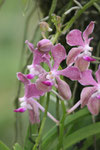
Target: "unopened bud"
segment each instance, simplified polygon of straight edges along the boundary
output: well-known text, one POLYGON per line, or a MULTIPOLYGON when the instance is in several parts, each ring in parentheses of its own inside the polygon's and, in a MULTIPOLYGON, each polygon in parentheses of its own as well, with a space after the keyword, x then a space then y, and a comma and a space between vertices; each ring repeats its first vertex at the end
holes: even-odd
POLYGON ((39 25, 40 23, 40 28, 42 32, 46 32, 47 31, 51 32, 53 30, 48 26, 50 25, 46 22, 40 22, 39 25))
POLYGON ((44 40, 40 40, 37 45, 38 50, 40 50, 42 52, 46 52, 50 51, 53 46, 50 40, 46 39, 42 39, 44 40))

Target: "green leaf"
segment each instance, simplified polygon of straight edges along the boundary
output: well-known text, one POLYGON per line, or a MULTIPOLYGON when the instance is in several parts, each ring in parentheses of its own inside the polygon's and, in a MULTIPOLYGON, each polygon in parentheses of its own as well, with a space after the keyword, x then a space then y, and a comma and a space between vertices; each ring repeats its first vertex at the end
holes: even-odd
MULTIPOLYGON (((91 137, 87 138, 87 139, 82 146, 83 147, 79 149, 81 150, 87 150, 90 146, 94 144, 93 137, 91 137)), ((96 136, 96 141, 100 140, 100 134, 99 134, 97 135, 96 136)))
POLYGON ((68 136, 65 136, 64 139, 64 148, 65 150, 74 144, 75 144, 80 141, 86 138, 95 134, 100 133, 100 122, 98 123, 96 123, 85 127, 80 129, 77 131, 76 131, 68 136))
POLYGON ((7 146, 0 141, 0 150, 10 150, 7 146))
MULTIPOLYGON (((49 130, 47 134, 45 134, 45 135, 42 139, 42 148, 43 150, 47 149, 47 146, 48 148, 51 144, 51 143, 55 141, 57 136, 57 126, 54 126, 53 128, 49 130)), ((65 128, 70 124, 82 117, 84 117, 88 115, 89 113, 89 111, 85 108, 73 114, 66 117, 65 124, 64 128, 65 128)))
POLYGON ((13 148, 15 150, 23 150, 19 144, 17 143, 16 143, 13 148))

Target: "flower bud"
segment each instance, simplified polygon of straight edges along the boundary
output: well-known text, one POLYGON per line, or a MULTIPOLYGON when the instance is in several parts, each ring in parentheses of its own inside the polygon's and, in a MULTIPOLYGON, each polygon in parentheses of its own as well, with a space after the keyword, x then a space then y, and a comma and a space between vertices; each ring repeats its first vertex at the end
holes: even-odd
POLYGON ((42 32, 46 32, 47 31, 51 32, 53 30, 48 26, 50 25, 46 22, 41 22, 39 23, 40 25, 40 29, 42 32))
POLYGON ((38 50, 40 50, 42 52, 46 52, 50 51, 53 46, 50 40, 46 39, 42 39, 44 40, 40 40, 37 45, 38 50))

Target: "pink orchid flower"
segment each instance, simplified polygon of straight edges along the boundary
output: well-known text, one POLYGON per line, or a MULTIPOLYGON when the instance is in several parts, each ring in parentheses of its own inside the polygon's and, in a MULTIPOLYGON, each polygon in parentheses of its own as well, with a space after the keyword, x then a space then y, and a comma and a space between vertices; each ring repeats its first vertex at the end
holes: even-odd
POLYGON ((45 62, 46 63, 50 66, 50 55, 48 53, 51 49, 53 46, 51 42, 49 41, 51 40, 46 39, 42 39, 44 40, 39 41, 37 45, 37 48, 34 48, 34 45, 27 40, 25 42, 28 46, 28 47, 33 54, 33 61, 32 65, 28 65, 27 67, 29 70, 30 71, 29 76, 26 77, 30 77, 27 79, 34 78, 36 76, 37 76, 44 72, 44 70, 40 65, 41 62, 45 62))
POLYGON ((59 78, 60 75, 62 75, 71 79, 72 80, 76 80, 80 79, 80 72, 78 68, 76 67, 70 66, 62 70, 58 70, 60 64, 66 57, 66 52, 64 47, 60 44, 57 44, 52 48, 51 53, 52 55, 54 60, 54 64, 52 68, 52 66, 50 66, 50 71, 48 72, 45 71, 44 73, 40 75, 36 82, 36 87, 40 90, 44 92, 47 92, 51 90, 53 85, 58 88, 58 90, 61 96, 65 99, 70 99, 71 97, 71 91, 69 85, 64 81, 59 78), (56 79, 56 83, 55 81, 56 79))
POLYGON ((93 115, 97 115, 99 113, 100 109, 100 64, 99 67, 95 74, 96 78, 97 81, 94 80, 92 76, 92 71, 90 70, 88 70, 82 73, 82 76, 81 80, 78 81, 83 85, 91 85, 91 86, 83 88, 82 92, 81 93, 80 99, 72 108, 68 110, 68 113, 70 113, 74 110, 81 104, 81 107, 84 107, 86 104, 89 110, 93 115))
POLYGON ((91 33, 93 32, 94 27, 94 23, 92 20, 89 25, 87 27, 83 33, 80 30, 76 29, 73 30, 68 33, 66 37, 67 44, 69 44, 71 46, 77 46, 79 47, 75 47, 70 50, 67 57, 67 65, 70 65, 68 66, 75 64, 75 66, 76 66, 81 70, 79 71, 83 71, 87 70, 91 61, 93 61, 97 60, 91 57, 91 53, 93 49, 93 48, 88 45, 90 45, 90 41, 94 38, 88 38, 91 33))
MULTIPOLYGON (((14 112, 18 112, 22 113, 26 111, 27 109, 29 113, 30 122, 33 123, 31 124, 38 123, 40 122, 39 115, 39 109, 43 111, 44 113, 45 109, 44 110, 43 106, 40 105, 39 102, 38 102, 33 98, 37 98, 38 100, 39 96, 40 96, 44 94, 44 92, 37 89, 35 84, 33 84, 29 81, 25 75, 19 72, 17 75, 18 79, 23 83, 24 83, 25 89, 25 93, 24 97, 23 97, 18 100, 22 103, 20 105, 21 107, 19 108, 14 110, 14 112)), ((52 119, 54 122, 58 124, 59 123, 58 120, 56 120, 48 111, 47 113, 48 117, 52 119)))

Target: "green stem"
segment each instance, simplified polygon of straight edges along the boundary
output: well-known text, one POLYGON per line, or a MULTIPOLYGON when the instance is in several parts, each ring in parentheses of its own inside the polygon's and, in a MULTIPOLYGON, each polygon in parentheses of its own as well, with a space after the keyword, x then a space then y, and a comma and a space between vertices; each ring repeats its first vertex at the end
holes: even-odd
POLYGON ((82 13, 90 7, 92 6, 95 1, 99 1, 97 0, 90 0, 87 4, 82 7, 82 9, 81 9, 78 11, 77 11, 76 15, 72 17, 70 21, 68 22, 66 27, 63 29, 63 33, 66 33, 67 31, 73 24, 76 20, 77 19, 81 16, 82 13))
MULTIPOLYGON (((96 135, 93 136, 94 146, 94 150, 97 150, 96 139, 96 135)), ((94 125, 96 122, 95 117, 96 116, 92 115, 92 121, 94 125)))
POLYGON ((45 111, 41 125, 39 132, 39 134, 36 140, 36 142, 32 150, 37 150, 37 148, 40 142, 42 133, 44 128, 45 123, 47 115, 48 108, 50 99, 50 93, 48 91, 47 96, 46 104, 45 111))
POLYGON ((52 0, 51 8, 50 9, 49 16, 51 17, 52 14, 55 10, 57 4, 57 0, 52 0))
POLYGON ((54 45, 56 41, 61 34, 65 34, 68 30, 73 24, 82 14, 84 11, 85 11, 95 3, 93 2, 100 1, 98 0, 91 0, 83 6, 82 9, 78 10, 75 16, 73 16, 69 22, 68 22, 66 26, 61 32, 57 32, 55 35, 54 40, 53 38, 53 43, 54 45))
POLYGON ((59 142, 57 146, 57 150, 59 150, 63 149, 63 144, 64 130, 64 124, 66 116, 66 108, 63 100, 61 103, 62 107, 63 115, 60 122, 59 127, 59 142))
MULTIPOLYGON (((97 56, 98 58, 100 51, 99 52, 100 49, 100 40, 97 46, 96 58, 97 56)), ((98 64, 96 64, 95 67, 95 72, 98 68, 98 64)))
POLYGON ((95 8, 97 9, 100 14, 100 6, 96 3, 94 3, 95 8))
POLYGON ((58 38, 61 34, 62 33, 57 31, 55 35, 55 36, 51 42, 54 44, 55 44, 58 39, 58 38))
POLYGON ((51 92, 54 93, 62 102, 62 100, 65 101, 65 99, 61 96, 54 90, 52 88, 51 92))
POLYGON ((100 57, 92 56, 94 59, 100 60, 100 57))
MULTIPOLYGON (((60 119, 59 112, 59 98, 56 94, 56 117, 58 121, 60 119)), ((57 133, 59 136, 59 126, 57 126, 57 133)), ((57 92, 58 92, 58 91, 57 90, 57 92)))
POLYGON ((71 106, 73 106, 75 97, 76 91, 77 90, 78 82, 76 80, 75 82, 73 91, 72 102, 71 106))
POLYGON ((20 61, 19 65, 20 63, 19 71, 20 69, 21 67, 22 69, 22 61, 24 56, 25 48, 25 41, 27 37, 27 33, 29 25, 29 23, 33 13, 35 12, 36 8, 36 6, 34 6, 31 10, 26 19, 25 22, 24 32, 22 44, 22 48, 20 61))

